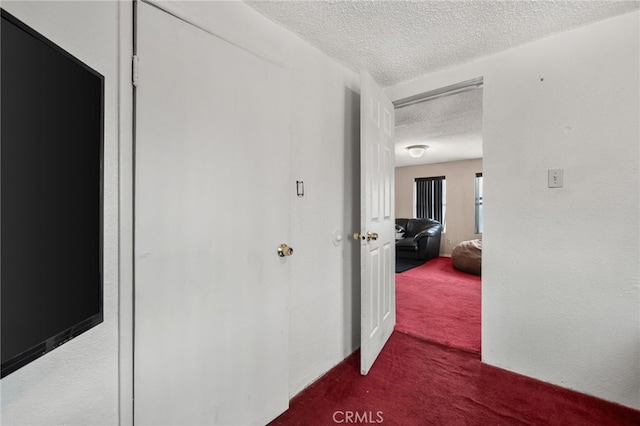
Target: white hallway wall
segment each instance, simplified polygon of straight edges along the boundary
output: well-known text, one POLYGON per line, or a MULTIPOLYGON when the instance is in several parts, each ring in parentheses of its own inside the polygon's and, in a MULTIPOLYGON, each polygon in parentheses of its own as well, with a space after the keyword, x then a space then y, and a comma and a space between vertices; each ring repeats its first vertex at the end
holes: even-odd
POLYGON ((118 4, 114 2, 16 2, 2 1, 3 8, 105 76, 104 199, 104 322, 4 378, 0 381, 1 397, 1 424, 6 425, 118 425, 118 365, 119 361, 118 338, 118 195, 118 142, 119 122, 118 95, 119 91, 118 72, 118 4))
POLYGON ((633 12, 531 43, 480 60, 387 89, 392 100, 484 75, 484 110, 483 129, 485 209, 483 243, 482 344, 484 362, 635 408, 640 408, 640 297, 639 286, 640 254, 640 162, 639 13, 633 12), (564 168, 564 189, 547 189, 547 169, 564 168))

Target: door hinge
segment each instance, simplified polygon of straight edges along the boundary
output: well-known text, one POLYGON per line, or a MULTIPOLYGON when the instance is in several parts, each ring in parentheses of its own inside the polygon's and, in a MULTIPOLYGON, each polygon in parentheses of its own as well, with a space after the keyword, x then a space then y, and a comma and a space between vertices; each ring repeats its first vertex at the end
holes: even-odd
POLYGON ((139 60, 139 59, 137 55, 133 55, 132 58, 132 83, 134 87, 137 87, 138 83, 139 60))

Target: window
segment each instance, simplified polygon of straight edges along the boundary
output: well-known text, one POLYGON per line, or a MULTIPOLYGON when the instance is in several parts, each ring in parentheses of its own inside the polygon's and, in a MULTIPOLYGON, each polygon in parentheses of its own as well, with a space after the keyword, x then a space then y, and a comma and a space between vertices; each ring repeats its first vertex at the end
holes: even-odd
POLYGON ((445 176, 438 177, 416 178, 414 192, 415 196, 414 211, 415 218, 430 218, 439 221, 445 227, 446 197, 446 183, 445 176))
POLYGON ((483 177, 482 173, 476 173, 475 184, 475 233, 480 235, 483 231, 483 177))

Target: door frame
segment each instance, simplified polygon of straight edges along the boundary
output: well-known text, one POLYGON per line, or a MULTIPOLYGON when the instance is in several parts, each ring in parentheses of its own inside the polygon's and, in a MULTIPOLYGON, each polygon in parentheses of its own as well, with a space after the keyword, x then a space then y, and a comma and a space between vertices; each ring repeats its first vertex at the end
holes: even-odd
POLYGON ((119 390, 119 425, 132 425, 134 404, 133 399, 133 352, 134 312, 133 308, 134 294, 133 276, 134 272, 134 231, 133 227, 134 217, 134 110, 134 88, 132 82, 132 58, 134 54, 134 12, 136 0, 129 2, 118 2, 118 52, 119 57, 118 72, 118 91, 119 95, 118 112, 118 180, 118 205, 119 216, 118 220, 119 252, 118 264, 119 276, 118 304, 119 308, 118 324, 119 340, 118 384, 119 390))
MULTIPOLYGON (((484 76, 480 76, 467 79, 462 81, 458 80, 454 83, 443 86, 440 86, 427 91, 422 91, 415 94, 392 100, 395 109, 432 100, 473 90, 484 88, 484 76)), ((485 210, 483 205, 483 217, 485 210)), ((395 196, 395 187, 394 189, 394 198, 395 196)), ((484 91, 483 93, 483 100, 484 98, 484 91)), ((483 109, 483 116, 484 114, 484 107, 483 109)), ((484 237, 484 230, 482 234, 484 237)), ((442 244, 446 243, 444 240, 442 244)), ((481 286, 483 281, 481 279, 481 286)), ((484 144, 484 139, 482 143, 484 144)))

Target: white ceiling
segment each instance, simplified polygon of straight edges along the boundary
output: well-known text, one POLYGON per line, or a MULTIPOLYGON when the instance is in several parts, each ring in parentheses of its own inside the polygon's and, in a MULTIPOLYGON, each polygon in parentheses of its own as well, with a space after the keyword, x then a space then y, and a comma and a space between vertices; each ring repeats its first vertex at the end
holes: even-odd
POLYGON ((396 109, 395 148, 396 167, 471 159, 482 158, 482 88, 472 90, 396 109), (415 159, 409 156, 406 147, 413 145, 428 145, 429 147, 423 157, 415 159))
MULTIPOLYGON (((640 5, 639 1, 531 0, 486 1, 326 1, 246 1, 257 11, 303 38, 339 62, 356 71, 366 69, 382 87, 386 87, 416 78, 424 74, 451 67, 553 34, 637 9, 640 5)), ((396 166, 481 157, 482 90, 475 90, 396 110, 396 166), (421 159, 410 159, 403 148, 419 140, 431 146, 421 159)))

